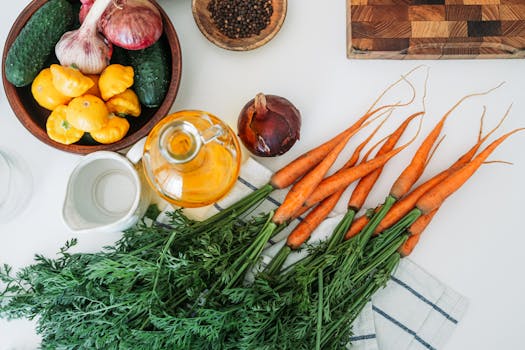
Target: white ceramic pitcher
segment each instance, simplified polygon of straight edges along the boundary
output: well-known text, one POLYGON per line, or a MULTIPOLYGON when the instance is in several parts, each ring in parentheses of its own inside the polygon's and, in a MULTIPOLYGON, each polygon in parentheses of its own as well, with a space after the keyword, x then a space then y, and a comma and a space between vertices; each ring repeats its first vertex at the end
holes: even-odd
POLYGON ((134 165, 140 160, 145 139, 133 146, 126 157, 114 152, 102 151, 95 152, 83 157, 70 175, 62 212, 63 221, 70 230, 75 233, 105 232, 109 233, 122 231, 134 225, 145 213, 150 203, 151 197, 151 192, 142 177, 142 172, 137 171, 134 165))

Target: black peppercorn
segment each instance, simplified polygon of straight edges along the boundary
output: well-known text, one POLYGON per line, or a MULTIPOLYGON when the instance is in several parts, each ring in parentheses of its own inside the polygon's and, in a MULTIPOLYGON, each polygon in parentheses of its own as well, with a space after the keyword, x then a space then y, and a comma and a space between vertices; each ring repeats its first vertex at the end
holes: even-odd
POLYGON ((210 13, 213 20, 219 31, 228 37, 233 39, 250 37, 258 34, 269 25, 273 11, 272 0, 210 0, 207 8, 210 13))

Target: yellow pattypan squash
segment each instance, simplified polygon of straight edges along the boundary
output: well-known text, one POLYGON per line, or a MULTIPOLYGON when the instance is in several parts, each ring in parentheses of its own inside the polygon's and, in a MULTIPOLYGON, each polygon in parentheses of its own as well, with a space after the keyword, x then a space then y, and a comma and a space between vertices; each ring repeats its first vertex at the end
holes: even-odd
POLYGON ((128 89, 123 92, 109 99, 106 103, 109 111, 115 113, 128 115, 138 117, 141 113, 141 108, 140 103, 138 97, 134 91, 130 89, 128 89))
POLYGON ((98 130, 94 131, 90 133, 93 139, 98 142, 104 144, 108 144, 116 142, 122 139, 127 133, 129 129, 130 125, 126 119, 115 115, 111 115, 107 124, 102 128, 98 130))
POLYGON ((49 110, 52 110, 61 105, 67 104, 71 99, 70 97, 66 96, 57 90, 54 86, 52 82, 52 76, 51 72, 49 68, 45 68, 40 72, 32 82, 31 91, 34 98, 39 105, 49 110))
POLYGON ((99 76, 100 75, 94 74, 86 74, 86 76, 90 78, 94 83, 94 85, 85 93, 88 94, 93 95, 98 97, 101 98, 101 94, 98 86, 99 76))
POLYGON ((56 107, 49 116, 46 123, 46 130, 49 137, 53 140, 60 143, 68 145, 76 142, 80 140, 85 132, 74 127, 67 121, 66 116, 67 107, 65 105, 61 105, 56 107))
POLYGON ((129 66, 125 66, 118 64, 111 64, 104 69, 100 76, 99 81, 99 87, 101 94, 102 98, 106 101, 112 97, 121 93, 133 85, 134 80, 134 72, 133 68, 129 66))
POLYGON ((93 80, 83 74, 79 70, 69 67, 67 67, 56 64, 52 64, 50 67, 54 87, 63 94, 70 97, 77 97, 82 95, 86 93, 94 84, 93 80))
POLYGON ((109 115, 110 114, 104 102, 99 97, 87 94, 82 96, 74 98, 69 104, 67 110, 67 121, 75 127, 84 131, 89 132, 101 129, 108 123, 109 115))

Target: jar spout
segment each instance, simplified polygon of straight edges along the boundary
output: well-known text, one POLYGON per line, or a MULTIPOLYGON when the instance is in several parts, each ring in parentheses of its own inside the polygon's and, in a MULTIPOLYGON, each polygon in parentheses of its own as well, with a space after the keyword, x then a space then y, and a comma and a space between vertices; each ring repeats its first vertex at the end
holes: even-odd
POLYGON ((202 147, 203 141, 199 132, 194 125, 185 121, 175 121, 177 122, 167 124, 161 132, 159 140, 159 148, 164 158, 171 163, 178 164, 187 163, 196 157, 202 147))

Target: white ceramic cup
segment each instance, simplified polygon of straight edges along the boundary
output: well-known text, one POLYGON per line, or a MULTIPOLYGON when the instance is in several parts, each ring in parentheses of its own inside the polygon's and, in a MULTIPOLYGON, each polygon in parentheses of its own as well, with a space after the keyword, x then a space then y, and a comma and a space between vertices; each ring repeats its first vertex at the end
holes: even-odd
MULTIPOLYGON (((67 227, 75 233, 104 232, 118 232, 130 228, 144 215, 150 203, 150 192, 139 173, 129 159, 117 153, 105 151, 98 151, 83 157, 70 176, 67 188, 62 214, 63 220, 67 227)), ((133 148, 134 154, 141 154, 140 143, 133 148)), ((130 159, 136 163, 141 157, 130 159)))

